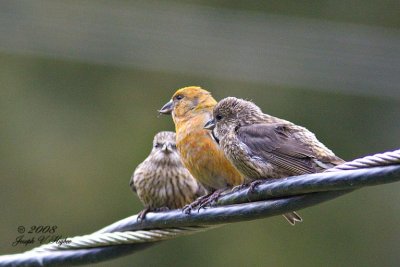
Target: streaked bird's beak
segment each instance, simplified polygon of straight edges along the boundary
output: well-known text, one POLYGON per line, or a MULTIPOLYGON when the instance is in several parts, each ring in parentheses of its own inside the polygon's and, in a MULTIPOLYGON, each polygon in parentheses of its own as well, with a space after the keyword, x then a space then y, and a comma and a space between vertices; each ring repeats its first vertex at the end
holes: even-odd
POLYGON ((158 112, 161 114, 166 114, 164 115, 170 114, 172 113, 173 107, 173 101, 171 100, 163 106, 158 112))
POLYGON ((212 119, 210 120, 205 124, 203 128, 209 130, 213 130, 215 127, 215 121, 216 120, 212 119))
POLYGON ((162 148, 162 150, 163 152, 168 154, 168 153, 172 152, 172 149, 171 144, 167 143, 165 143, 162 148))

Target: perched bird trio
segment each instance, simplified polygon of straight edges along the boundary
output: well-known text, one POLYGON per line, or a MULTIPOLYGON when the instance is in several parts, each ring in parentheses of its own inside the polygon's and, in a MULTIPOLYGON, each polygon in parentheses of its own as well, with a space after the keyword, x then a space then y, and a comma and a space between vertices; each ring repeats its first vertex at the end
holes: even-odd
MULTIPOLYGON (((218 104, 209 92, 199 87, 191 86, 177 90, 169 101, 158 111, 162 114, 171 114, 175 127, 176 134, 172 132, 160 132, 155 136, 151 153, 135 170, 130 181, 130 185, 146 208, 139 213, 138 219, 143 219, 148 211, 183 208, 188 213, 193 207, 201 207, 216 200, 222 192, 233 187, 249 185, 251 191, 262 179, 281 178, 296 175, 320 172, 344 162, 316 138, 314 134, 305 128, 294 124, 288 121, 265 114, 252 102, 232 97, 223 98, 218 104)), ((291 225, 303 220, 295 211, 284 215, 291 225)))

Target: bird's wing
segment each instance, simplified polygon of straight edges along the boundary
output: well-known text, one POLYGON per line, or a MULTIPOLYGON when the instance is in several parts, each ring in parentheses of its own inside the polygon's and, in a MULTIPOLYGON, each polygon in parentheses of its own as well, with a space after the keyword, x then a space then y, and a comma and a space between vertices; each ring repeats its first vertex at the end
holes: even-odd
POLYGON ((257 124, 241 127, 237 129, 237 133, 238 139, 248 147, 252 156, 257 156, 273 164, 296 174, 302 174, 318 172, 318 167, 315 160, 316 156, 309 146, 300 140, 294 137, 290 129, 289 125, 280 123, 274 124, 257 124))

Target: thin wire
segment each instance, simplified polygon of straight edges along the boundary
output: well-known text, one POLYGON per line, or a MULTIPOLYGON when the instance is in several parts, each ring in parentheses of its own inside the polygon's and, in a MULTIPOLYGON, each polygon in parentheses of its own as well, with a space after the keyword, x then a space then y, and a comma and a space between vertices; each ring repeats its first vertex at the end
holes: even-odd
POLYGON ((333 168, 326 170, 326 172, 332 172, 340 170, 351 170, 365 168, 370 168, 376 166, 382 166, 396 164, 400 163, 400 150, 393 150, 395 151, 391 151, 374 155, 368 156, 348 162, 345 163, 337 166, 333 168))
MULTIPOLYGON (((75 249, 101 246, 127 244, 149 242, 154 242, 174 238, 181 235, 189 234, 201 231, 205 231, 208 227, 200 226, 186 226, 188 227, 162 229, 129 231, 123 232, 103 233, 99 233, 71 238, 68 243, 56 244, 58 243, 47 244, 32 250, 33 252, 54 251, 64 249, 75 249)), ((368 168, 385 165, 395 164, 400 162, 400 150, 364 157, 338 166, 329 170, 330 172, 344 170, 353 170, 361 168, 368 168)), ((251 195, 246 193, 246 202, 250 201, 251 195)), ((263 196, 263 199, 267 199, 272 196, 263 196)), ((271 186, 272 182, 268 182, 268 186, 271 186)), ((324 178, 324 182, 328 181, 328 179, 324 178)), ((280 183, 282 180, 275 180, 280 183)), ((273 197, 277 197, 276 193, 273 197)), ((222 205, 220 201, 218 205, 222 205)), ((311 181, 307 179, 308 182, 311 181)))
POLYGON ((28 252, 41 252, 74 249, 89 248, 113 245, 130 244, 136 243, 155 242, 174 238, 178 236, 191 234, 204 231, 210 227, 203 226, 194 226, 192 227, 186 227, 163 229, 128 231, 124 232, 102 233, 98 233, 70 238, 65 240, 65 243, 54 243, 43 245, 28 252))
POLYGON ((254 192, 250 193, 245 189, 225 194, 215 203, 216 207, 209 207, 198 212, 194 211, 189 215, 183 213, 179 210, 156 213, 147 213, 145 221, 137 221, 136 215, 124 219, 114 223, 90 235, 65 239, 70 242, 48 244, 20 254, 0 256, 0 266, 45 266, 49 264, 66 265, 81 264, 91 262, 96 262, 116 257, 146 248, 160 241, 202 231, 228 223, 258 219, 278 215, 294 210, 298 210, 330 200, 362 187, 394 182, 400 180, 400 149, 359 159, 346 163, 326 172, 292 177, 268 181, 255 188, 254 192))

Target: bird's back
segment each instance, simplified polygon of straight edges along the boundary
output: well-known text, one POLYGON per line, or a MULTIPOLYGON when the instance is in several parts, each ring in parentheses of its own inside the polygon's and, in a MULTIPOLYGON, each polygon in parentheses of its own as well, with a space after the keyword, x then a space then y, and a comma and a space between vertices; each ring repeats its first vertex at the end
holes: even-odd
POLYGON ((317 139, 315 135, 307 129, 284 120, 274 120, 279 123, 262 123, 241 127, 238 130, 232 137, 238 140, 236 142, 244 144, 247 152, 242 155, 231 157, 236 161, 235 165, 249 178, 257 179, 264 178, 275 178, 288 176, 320 172, 345 162, 338 157, 329 149, 317 139))

